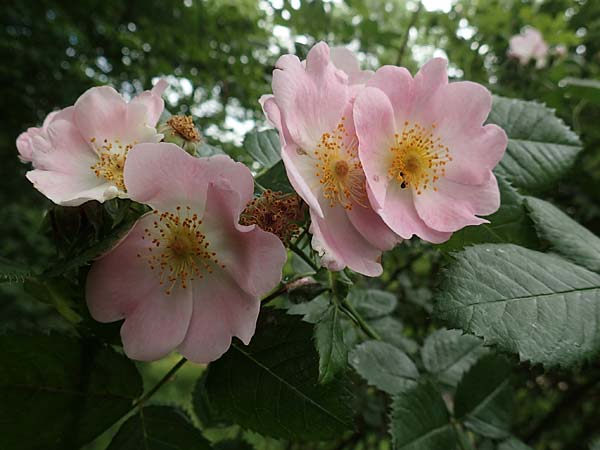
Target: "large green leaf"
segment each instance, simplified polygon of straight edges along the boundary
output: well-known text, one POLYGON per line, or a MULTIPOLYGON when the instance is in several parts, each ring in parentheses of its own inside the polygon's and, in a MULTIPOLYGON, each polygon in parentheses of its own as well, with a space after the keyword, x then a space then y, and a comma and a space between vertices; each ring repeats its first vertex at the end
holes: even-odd
POLYGON ((402 351, 390 344, 378 341, 367 341, 356 347, 349 355, 349 362, 358 373, 370 384, 390 394, 396 394, 416 385, 416 381, 419 375, 417 368, 411 359, 402 351))
POLYGON ((584 227, 579 224, 553 205, 545 201, 532 197, 528 197, 526 203, 538 233, 541 238, 548 241, 554 251, 575 263, 586 267, 593 271, 600 272, 600 239, 584 227))
POLYGON ((537 243, 534 227, 527 214, 524 203, 524 199, 509 182, 502 177, 498 177, 501 199, 501 206, 497 212, 487 217, 488 223, 475 226, 468 226, 454 233, 450 240, 439 246, 443 249, 448 251, 461 249, 469 245, 483 243, 512 243, 530 247, 535 247, 537 243))
POLYGON ((32 275, 31 270, 25 265, 15 262, 9 260, 1 256, 0 257, 0 283, 7 282, 23 282, 32 275))
POLYGON ((264 189, 270 189, 274 191, 280 191, 284 193, 295 193, 288 179, 285 167, 282 161, 280 161, 256 178, 256 183, 264 189))
POLYGON ((483 337, 486 343, 498 345, 503 350, 518 353, 521 359, 550 366, 570 366, 587 360, 598 354, 600 347, 600 276, 557 256, 543 253, 508 244, 502 245, 487 244, 471 247, 458 254, 445 273, 436 295, 436 313, 454 326, 483 337))
POLYGON ((186 415, 178 408, 163 406, 149 406, 140 409, 122 425, 106 450, 210 450, 211 446, 198 429, 194 427, 186 415))
POLYGON ((388 292, 375 289, 361 289, 352 287, 349 291, 348 300, 365 319, 375 319, 392 313, 397 305, 397 300, 396 296, 388 292))
POLYGON ((421 350, 421 354, 424 366, 427 371, 433 374, 442 382, 452 386, 456 386, 465 371, 469 369, 478 359, 488 351, 482 344, 481 339, 471 335, 466 335, 458 330, 450 330, 442 329, 433 333, 427 337, 421 350))
POLYGON ((513 437, 510 437, 504 441, 499 444, 497 448, 499 450, 534 450, 525 444, 521 441, 513 437))
POLYGON ((316 347, 319 354, 319 382, 326 383, 331 381, 341 372, 346 368, 348 351, 344 341, 344 327, 342 326, 343 314, 336 305, 331 305, 321 319, 316 324, 314 332, 316 347))
POLYGON ((466 426, 478 434, 497 439, 509 437, 510 422, 512 411, 513 391, 510 382, 510 366, 502 359, 493 355, 487 355, 479 360, 465 375, 458 385, 455 400, 455 417, 464 422, 466 426))
POLYGON ((270 129, 271 130, 257 131, 252 131, 245 136, 243 146, 250 155, 266 169, 269 169, 281 160, 281 144, 277 131, 270 129))
POLYGON ((577 135, 568 128, 561 119, 557 118, 553 110, 541 104, 535 102, 499 97, 494 97, 492 110, 489 116, 488 122, 497 124, 505 130, 509 139, 506 153, 496 170, 498 174, 506 176, 516 187, 531 191, 537 191, 545 189, 553 185, 572 165, 581 149, 581 144, 577 135))
POLYGON ((0 448, 15 450, 60 450, 75 448, 93 439, 113 424, 131 408, 133 400, 142 393, 142 382, 135 366, 131 361, 108 347, 60 336, 1 336, 0 341, 0 399, 0 448))
POLYGON ((209 365, 206 381, 206 390, 209 404, 219 417, 229 419, 242 426, 268 436, 303 441, 328 439, 337 437, 351 426, 352 412, 350 405, 351 394, 341 378, 326 384, 318 384, 319 359, 312 341, 312 326, 298 318, 286 315, 280 312, 263 312, 256 334, 248 348, 236 342, 223 357, 209 365))
POLYGON ((449 415, 444 402, 440 395, 431 384, 421 384, 400 394, 394 399, 390 423, 390 428, 395 450, 454 450, 457 444, 455 431, 449 421, 449 415))

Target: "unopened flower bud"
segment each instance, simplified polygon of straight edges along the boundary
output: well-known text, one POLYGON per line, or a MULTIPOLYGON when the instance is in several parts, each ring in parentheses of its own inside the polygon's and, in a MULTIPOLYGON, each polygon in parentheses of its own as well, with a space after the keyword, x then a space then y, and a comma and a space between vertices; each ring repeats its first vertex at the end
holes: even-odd
POLYGON ((261 196, 250 202, 240 217, 240 224, 245 225, 250 225, 255 224, 265 231, 275 234, 282 241, 285 246, 289 245, 290 240, 299 234, 299 224, 304 221, 305 213, 305 205, 297 194, 285 194, 281 192, 274 192, 270 190, 266 190, 261 196))
POLYGON ((159 125, 158 132, 164 135, 163 142, 173 143, 184 149, 188 153, 194 156, 202 140, 200 133, 194 124, 191 116, 174 115, 170 117, 167 121, 159 125))

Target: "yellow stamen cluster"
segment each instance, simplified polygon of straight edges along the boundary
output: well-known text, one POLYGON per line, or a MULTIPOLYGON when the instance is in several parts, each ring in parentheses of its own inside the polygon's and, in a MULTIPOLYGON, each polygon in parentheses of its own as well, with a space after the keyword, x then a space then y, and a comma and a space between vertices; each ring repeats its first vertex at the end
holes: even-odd
POLYGON ((299 230, 298 223, 303 221, 305 213, 305 206, 300 197, 294 194, 285 194, 281 192, 274 192, 268 189, 260 197, 253 199, 240 216, 240 224, 245 225, 250 225, 255 224, 263 230, 274 234, 287 246, 293 237, 298 236, 299 230))
MULTIPOLYGON (((96 148, 99 158, 97 163, 90 167, 99 178, 103 178, 114 183, 117 188, 126 193, 126 190, 123 174, 124 166, 128 151, 137 143, 127 144, 122 144, 116 139, 114 143, 105 139, 102 144, 96 148)), ((97 140, 91 137, 90 142, 95 145, 97 140)))
POLYGON ((170 295, 177 284, 185 290, 191 281, 198 279, 202 279, 205 275, 213 272, 215 267, 225 268, 225 266, 219 263, 216 253, 209 249, 209 243, 201 230, 203 221, 188 207, 184 208, 178 206, 174 212, 165 212, 153 211, 155 218, 151 227, 145 229, 143 239, 150 241, 145 253, 138 253, 138 258, 146 259, 151 270, 159 272, 160 284, 166 287, 166 294, 170 295))
POLYGON ((344 124, 346 118, 342 117, 341 121, 333 132, 324 133, 314 153, 316 160, 316 176, 323 187, 324 197, 328 200, 331 207, 340 204, 350 211, 355 203, 365 207, 368 203, 366 191, 365 178, 361 163, 358 158, 358 142, 356 137, 350 137, 344 124))
POLYGON ((201 137, 199 132, 194 125, 193 120, 191 116, 187 116, 175 115, 170 118, 166 123, 173 129, 172 134, 177 134, 183 138, 188 141, 196 142, 200 141, 201 137))
POLYGON ((401 183, 402 188, 412 187, 419 196, 423 190, 430 188, 437 191, 435 184, 441 177, 445 176, 446 171, 445 167, 452 159, 449 148, 442 143, 440 138, 434 136, 435 124, 429 130, 417 124, 412 124, 406 122, 402 133, 395 133, 395 145, 389 150, 395 155, 388 172, 389 176, 401 183))

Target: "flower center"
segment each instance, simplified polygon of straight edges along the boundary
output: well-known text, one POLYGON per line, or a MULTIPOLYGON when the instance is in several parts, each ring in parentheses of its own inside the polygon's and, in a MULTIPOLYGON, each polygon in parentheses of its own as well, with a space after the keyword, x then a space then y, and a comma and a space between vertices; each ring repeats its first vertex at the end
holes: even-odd
POLYGON ((114 183, 119 190, 126 192, 123 174, 124 166, 128 151, 138 142, 130 144, 123 144, 116 140, 113 143, 105 139, 101 145, 97 147, 95 138, 91 138, 90 141, 96 148, 99 158, 97 163, 90 167, 98 177, 114 183))
POLYGON ((428 130, 418 124, 411 125, 407 121, 401 134, 395 133, 395 144, 390 149, 394 156, 388 174, 391 179, 397 180, 402 188, 412 187, 419 196, 423 190, 430 188, 437 191, 435 184, 441 177, 445 176, 445 167, 452 159, 449 148, 442 143, 440 139, 434 136, 435 124, 428 130))
POLYGON ((166 294, 170 295, 173 289, 177 285, 184 289, 195 279, 200 279, 214 271, 215 267, 225 268, 218 260, 215 253, 209 249, 210 245, 202 231, 202 221, 197 214, 191 212, 189 205, 185 208, 177 206, 175 212, 161 212, 154 210, 155 219, 151 228, 146 228, 142 239, 150 241, 145 253, 138 253, 138 257, 146 260, 151 270, 159 272, 160 284, 166 287, 166 294))
POLYGON ((358 142, 355 136, 350 140, 344 124, 346 118, 342 117, 341 121, 333 132, 323 134, 314 154, 315 158, 316 176, 323 187, 323 195, 329 202, 331 208, 339 204, 350 211, 355 203, 366 208, 368 203, 363 169, 358 157, 358 142))

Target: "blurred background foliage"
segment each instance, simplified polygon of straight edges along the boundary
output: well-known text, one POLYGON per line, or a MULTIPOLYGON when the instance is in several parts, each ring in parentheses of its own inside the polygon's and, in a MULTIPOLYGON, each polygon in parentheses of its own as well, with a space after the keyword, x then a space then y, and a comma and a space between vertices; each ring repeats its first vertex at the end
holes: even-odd
MULTIPOLYGON (((600 2, 592 0, 519 1, 515 0, 432 0, 421 2, 405 0, 146 0, 2 1, 0 36, 0 96, 2 119, 0 131, 0 232, 2 237, 0 256, 28 264, 33 270, 43 267, 60 252, 50 240, 48 221, 55 219, 43 214, 48 203, 24 177, 27 167, 19 162, 14 142, 18 134, 30 126, 37 126, 50 111, 73 103, 82 92, 95 85, 110 84, 129 97, 151 87, 159 76, 168 79, 167 108, 173 113, 191 114, 209 143, 222 145, 233 157, 251 163, 241 144, 246 131, 266 126, 256 99, 270 91, 270 75, 278 56, 292 51, 302 56, 313 43, 323 39, 331 45, 346 45, 358 52, 364 67, 373 69, 384 64, 402 64, 413 72, 432 55, 448 57, 451 77, 484 83, 495 94, 545 102, 582 137, 585 147, 570 174, 545 195, 594 233, 600 233, 600 100, 566 82, 565 78, 600 79, 600 2), (507 58, 508 39, 528 24, 539 29, 550 46, 565 46, 565 55, 554 54, 545 68, 524 67, 507 58)), ((566 373, 523 367, 517 370, 518 390, 514 419, 514 433, 537 449, 583 449, 600 430, 600 364, 582 371, 566 373)), ((384 276, 367 282, 370 286, 390 290, 400 299, 395 315, 402 320, 405 335, 420 344, 433 329, 442 326, 431 321, 432 279, 443 263, 441 254, 429 245, 410 241, 386 255, 384 276)), ((0 296, 0 329, 68 328, 54 309, 35 304, 19 285, 2 285, 0 296)), ((350 440, 321 448, 389 448, 383 411, 389 406, 380 398, 366 398, 358 432, 350 440)), ((199 368, 190 365, 178 375, 184 382, 160 394, 159 400, 187 405, 193 380, 199 368)), ((244 439, 258 448, 295 449, 311 447, 269 441, 247 433, 244 439)), ((148 381, 158 379, 170 362, 140 365, 148 381)), ((104 436, 89 448, 103 448, 104 436)), ((235 437, 240 430, 227 430, 235 437)))

